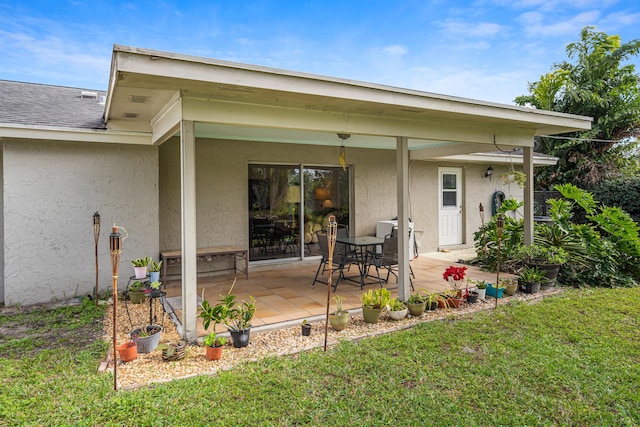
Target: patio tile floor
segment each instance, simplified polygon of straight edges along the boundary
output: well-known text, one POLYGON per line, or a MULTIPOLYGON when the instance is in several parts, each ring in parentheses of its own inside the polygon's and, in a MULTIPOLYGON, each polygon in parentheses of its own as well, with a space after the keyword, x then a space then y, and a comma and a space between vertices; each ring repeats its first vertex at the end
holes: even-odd
MULTIPOLYGON (((221 275, 198 278, 198 297, 205 290, 205 299, 214 304, 220 294, 226 294, 236 277, 236 283, 232 293, 237 294, 239 302, 251 295, 255 298, 257 310, 252 323, 253 327, 267 326, 276 327, 277 323, 307 319, 326 313, 326 285, 319 283, 312 285, 319 261, 299 263, 250 267, 250 279, 245 279, 243 275, 221 275)), ((439 292, 448 289, 448 284, 442 278, 442 272, 450 265, 457 265, 450 259, 456 259, 454 254, 449 259, 422 254, 410 262, 416 277, 413 281, 416 290, 424 293, 439 292)), ((344 298, 343 307, 349 309, 360 308, 360 298, 362 291, 358 283, 341 280, 336 293, 331 292, 331 296, 340 295, 344 298)), ((485 272, 475 267, 468 266, 467 277, 476 280, 495 281, 495 273, 485 272)), ((182 295, 180 279, 173 278, 165 290, 168 298, 182 295)), ((379 288, 377 279, 366 282, 364 290, 379 288)), ((198 320, 198 337, 206 335, 200 320, 198 320)), ((391 276, 388 288, 397 288, 394 278, 391 276)), ((177 319, 181 318, 180 307, 173 307, 177 319)), ((397 296, 397 289, 392 289, 391 296, 397 296)), ((218 326, 218 332, 227 331, 224 327, 218 326)), ((338 280, 334 272, 333 282, 338 280)), ((335 308, 333 298, 331 309, 335 308)), ((323 278, 326 282, 326 273, 323 278)))

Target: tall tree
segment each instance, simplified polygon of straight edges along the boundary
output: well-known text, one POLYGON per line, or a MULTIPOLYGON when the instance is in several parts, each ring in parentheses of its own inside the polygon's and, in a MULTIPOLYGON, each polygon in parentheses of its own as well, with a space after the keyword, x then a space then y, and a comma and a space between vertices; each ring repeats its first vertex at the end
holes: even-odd
POLYGON ((557 183, 572 183, 589 188, 607 179, 618 176, 626 170, 636 170, 635 146, 640 132, 640 76, 635 73, 635 65, 625 62, 640 53, 640 39, 621 44, 620 36, 596 32, 594 27, 584 27, 581 32, 581 40, 566 46, 567 57, 573 62, 564 61, 553 65, 552 70, 537 81, 528 85, 529 95, 518 96, 514 102, 519 105, 529 105, 541 109, 593 117, 592 130, 584 132, 565 134, 562 139, 541 137, 536 150, 559 157, 558 165, 540 170, 536 178, 538 188, 548 188, 557 183))

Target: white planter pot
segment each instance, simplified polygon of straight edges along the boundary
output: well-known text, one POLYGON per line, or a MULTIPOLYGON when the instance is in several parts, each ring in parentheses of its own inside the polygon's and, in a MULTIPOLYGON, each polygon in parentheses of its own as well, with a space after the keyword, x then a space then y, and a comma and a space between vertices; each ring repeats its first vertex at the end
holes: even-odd
POLYGON ((470 291, 472 290, 477 293, 478 293, 478 299, 480 300, 484 300, 486 295, 486 289, 482 289, 474 288, 475 289, 470 289, 470 291))

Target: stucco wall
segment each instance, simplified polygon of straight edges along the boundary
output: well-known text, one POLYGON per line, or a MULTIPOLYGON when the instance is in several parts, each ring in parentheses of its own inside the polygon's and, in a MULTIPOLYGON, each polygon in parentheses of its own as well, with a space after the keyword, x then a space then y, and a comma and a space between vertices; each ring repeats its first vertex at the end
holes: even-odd
POLYGON ((5 272, 4 295, 6 304, 28 304, 81 295, 92 294, 95 286, 95 265, 92 217, 95 211, 99 211, 102 223, 99 244, 99 282, 101 291, 111 290, 111 268, 108 237, 114 223, 125 228, 130 236, 123 243, 119 285, 122 289, 133 272, 130 259, 148 255, 158 257, 158 147, 148 147, 98 144, 19 141, 9 141, 4 144, 4 258, 5 272))
MULTIPOLYGON (((249 163, 275 163, 337 166, 338 148, 334 147, 201 139, 196 142, 197 166, 197 226, 199 247, 228 244, 246 245, 248 240, 247 181, 249 163)), ((481 201, 485 207, 486 221, 490 218, 492 193, 500 189, 508 196, 522 197, 522 190, 514 184, 504 185, 498 175, 507 170, 507 166, 493 165, 494 175, 491 180, 483 176, 488 164, 471 165, 420 161, 412 161, 410 165, 410 215, 415 225, 416 235, 421 244, 420 252, 438 251, 438 167, 446 166, 461 167, 463 172, 463 204, 465 208, 464 246, 473 246, 473 234, 481 224, 478 207, 481 201)), ((388 150, 347 149, 347 162, 352 165, 354 188, 352 195, 352 226, 356 235, 375 234, 376 221, 397 217, 396 192, 395 152, 388 150)), ((179 140, 175 138, 160 146, 160 248, 165 249, 180 248, 180 185, 179 140)))

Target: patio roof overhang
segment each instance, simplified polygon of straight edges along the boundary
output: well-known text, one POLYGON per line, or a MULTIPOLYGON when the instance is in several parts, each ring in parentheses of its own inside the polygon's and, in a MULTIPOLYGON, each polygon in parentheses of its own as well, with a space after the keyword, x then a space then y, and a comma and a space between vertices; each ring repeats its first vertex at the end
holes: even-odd
POLYGON ((351 134, 348 145, 353 148, 396 149, 396 136, 407 136, 411 159, 430 159, 495 150, 494 140, 503 149, 532 146, 534 136, 555 134, 590 129, 591 118, 486 102, 343 79, 138 48, 114 45, 110 84, 105 107, 105 120, 110 130, 149 133, 148 144, 158 144, 179 133, 179 122, 186 119, 195 122, 195 137, 200 138, 218 138, 299 144, 340 145, 337 132, 351 134))

